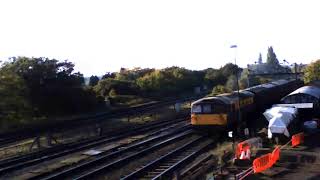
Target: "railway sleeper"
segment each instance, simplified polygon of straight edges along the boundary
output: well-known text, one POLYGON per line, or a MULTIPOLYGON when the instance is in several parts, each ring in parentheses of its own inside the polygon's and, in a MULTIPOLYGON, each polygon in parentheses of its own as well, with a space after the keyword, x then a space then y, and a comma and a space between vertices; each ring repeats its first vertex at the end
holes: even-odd
POLYGON ((167 169, 168 168, 160 168, 160 167, 155 170, 157 171, 161 171, 161 172, 167 169))
POLYGON ((171 166, 165 165, 160 165, 159 168, 169 168, 171 166))

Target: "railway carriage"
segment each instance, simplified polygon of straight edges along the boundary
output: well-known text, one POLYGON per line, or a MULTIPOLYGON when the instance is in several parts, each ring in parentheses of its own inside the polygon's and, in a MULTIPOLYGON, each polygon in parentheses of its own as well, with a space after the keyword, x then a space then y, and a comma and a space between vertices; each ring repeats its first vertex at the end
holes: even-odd
POLYGON ((246 121, 250 115, 260 111, 273 104, 278 102, 280 98, 298 88, 302 86, 303 82, 300 80, 280 80, 248 88, 239 92, 239 98, 237 92, 228 93, 219 95, 214 97, 206 97, 198 100, 192 103, 191 108, 191 123, 193 127, 199 129, 210 130, 216 132, 215 130, 229 130, 237 128, 246 123, 246 121))

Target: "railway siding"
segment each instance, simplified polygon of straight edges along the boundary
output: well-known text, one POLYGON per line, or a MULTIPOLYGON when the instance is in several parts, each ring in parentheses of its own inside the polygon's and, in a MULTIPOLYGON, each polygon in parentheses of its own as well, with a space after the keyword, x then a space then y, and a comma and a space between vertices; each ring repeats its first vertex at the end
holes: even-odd
POLYGON ((160 142, 149 147, 145 147, 144 149, 137 149, 137 144, 129 148, 125 149, 100 157, 97 159, 74 167, 48 177, 43 179, 61 179, 61 178, 65 179, 72 176, 72 179, 91 179, 106 172, 110 171, 115 168, 119 167, 131 161, 156 150, 167 145, 168 145, 188 136, 192 135, 193 131, 186 131, 175 136, 160 142), (130 152, 132 153, 123 156, 118 159, 109 160, 114 157, 119 157, 120 153, 122 156, 124 152, 130 152))
POLYGON ((40 177, 42 176, 40 168, 44 172, 43 174, 49 173, 51 168, 52 169, 58 170, 65 166, 77 164, 77 163, 86 159, 93 159, 93 157, 83 155, 81 154, 91 148, 96 148, 101 151, 102 151, 101 155, 115 151, 122 148, 125 152, 125 148, 131 144, 139 144, 139 141, 146 141, 150 140, 150 142, 154 141, 158 139, 167 137, 171 134, 179 132, 184 130, 188 128, 185 119, 176 119, 178 120, 159 123, 157 126, 145 128, 140 130, 133 133, 128 133, 123 135, 105 139, 99 139, 95 142, 83 142, 72 148, 67 148, 63 151, 59 151, 59 149, 56 151, 43 153, 39 158, 32 158, 32 155, 10 159, 1 163, 0 173, 9 175, 11 171, 17 171, 15 174, 21 175, 23 171, 23 168, 27 168, 31 169, 29 174, 31 174, 30 177, 36 176, 40 177), (117 142, 119 143, 115 146, 113 145, 117 142), (73 153, 76 155, 68 155, 73 153), (60 164, 61 168, 56 164, 60 164), (33 163, 35 168, 32 167, 33 163), (134 135, 136 134, 140 136, 134 135), (58 158, 58 160, 54 159, 58 158), (42 165, 46 164, 46 166, 42 165), (66 158, 69 157, 70 159, 66 158))

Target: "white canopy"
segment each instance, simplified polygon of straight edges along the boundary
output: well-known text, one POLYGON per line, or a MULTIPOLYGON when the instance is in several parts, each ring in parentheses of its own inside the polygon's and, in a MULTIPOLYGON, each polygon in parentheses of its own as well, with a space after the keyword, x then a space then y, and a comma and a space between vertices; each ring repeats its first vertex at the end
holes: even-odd
POLYGON ((266 118, 269 122, 268 129, 268 138, 272 138, 272 134, 276 133, 279 134, 283 134, 288 137, 290 136, 290 135, 287 128, 292 121, 294 120, 297 115, 298 111, 296 108, 292 107, 273 107, 269 109, 268 109, 263 113, 266 118))

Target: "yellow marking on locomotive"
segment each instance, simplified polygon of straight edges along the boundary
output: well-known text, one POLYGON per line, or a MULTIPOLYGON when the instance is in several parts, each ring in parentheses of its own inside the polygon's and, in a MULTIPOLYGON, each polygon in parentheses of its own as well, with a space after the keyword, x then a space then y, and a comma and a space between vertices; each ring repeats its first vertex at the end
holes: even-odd
POLYGON ((194 125, 226 125, 227 123, 227 114, 192 114, 191 117, 191 124, 194 125))
MULTIPOLYGON (((240 107, 246 106, 252 104, 253 102, 253 98, 251 97, 249 98, 245 98, 247 99, 240 100, 240 107)), ((239 105, 237 101, 235 104, 236 109, 238 109, 239 105)))

